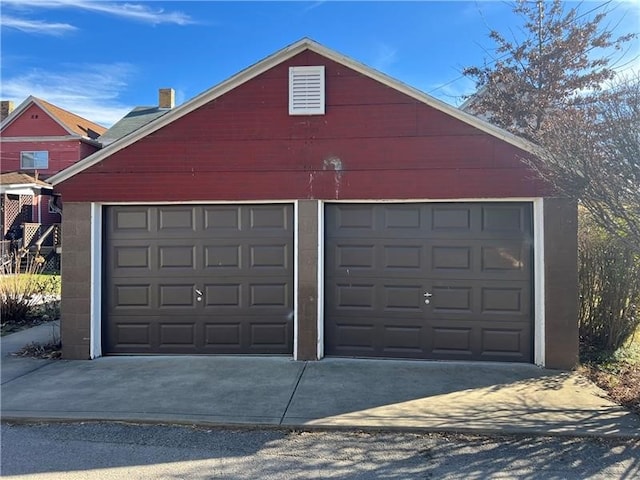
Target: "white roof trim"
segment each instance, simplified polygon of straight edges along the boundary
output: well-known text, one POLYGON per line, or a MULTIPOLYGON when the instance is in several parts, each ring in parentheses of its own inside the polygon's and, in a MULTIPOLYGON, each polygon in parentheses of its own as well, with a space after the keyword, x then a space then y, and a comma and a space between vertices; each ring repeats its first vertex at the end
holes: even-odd
POLYGON ((28 195, 32 195, 36 194, 42 190, 49 190, 53 187, 32 183, 34 184, 16 184, 0 185, 0 193, 5 194, 28 195))
POLYGON ((207 90, 155 120, 47 179, 49 183, 56 185, 89 168, 115 153, 219 97, 290 58, 307 49, 317 53, 401 92, 419 101, 523 150, 535 154, 535 145, 506 131, 443 102, 359 62, 351 59, 325 47, 307 37, 267 57, 217 85, 207 90))

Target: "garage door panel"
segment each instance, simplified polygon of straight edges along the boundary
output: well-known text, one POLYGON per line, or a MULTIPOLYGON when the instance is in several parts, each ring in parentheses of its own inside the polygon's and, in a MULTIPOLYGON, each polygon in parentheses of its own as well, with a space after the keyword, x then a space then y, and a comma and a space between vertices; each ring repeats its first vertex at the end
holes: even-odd
POLYGON ((114 248, 114 268, 119 269, 143 269, 147 272, 151 265, 151 253, 148 246, 119 246, 114 248))
POLYGON ((158 269, 164 269, 187 268, 192 270, 196 268, 196 247, 192 245, 161 245, 157 247, 158 257, 158 269))
POLYGON ((474 342, 472 341, 473 333, 473 329, 469 327, 455 326, 448 325, 446 326, 436 326, 431 329, 432 351, 434 355, 443 355, 466 356, 470 358, 473 354, 472 350, 474 342))
POLYGON ((270 230, 286 230, 289 223, 288 212, 278 206, 255 206, 247 208, 249 215, 247 219, 249 229, 254 230, 259 230, 261 233, 270 230))
POLYGON ((196 285, 192 283, 165 283, 157 285, 159 294, 158 299, 158 309, 169 309, 173 311, 177 309, 184 309, 193 310, 196 306, 196 285))
POLYGON ((236 236, 241 229, 241 209, 237 208, 231 209, 226 206, 205 206, 203 209, 204 230, 216 230, 216 235, 220 235, 223 231, 230 231, 236 236))
POLYGON ((530 220, 529 209, 522 205, 502 204, 495 204, 491 205, 486 205, 482 207, 482 232, 498 232, 502 235, 507 233, 522 234, 526 233, 530 220))
POLYGON ((424 248, 420 245, 397 245, 386 243, 382 246, 383 254, 383 258, 381 267, 386 270, 390 269, 397 270, 405 270, 418 271, 425 268, 425 261, 424 248))
POLYGON ((517 242, 510 241, 499 243, 490 244, 486 243, 480 246, 480 268, 483 274, 490 273, 497 270, 500 275, 510 274, 515 276, 519 273, 526 279, 531 270, 531 264, 530 245, 517 242))
POLYGON ((473 267, 472 258, 473 260, 472 252, 473 248, 469 246, 436 245, 431 248, 432 268, 435 270, 443 270, 448 271, 455 270, 458 275, 463 274, 467 272, 471 272, 473 267))
POLYGON ((529 342, 529 337, 522 329, 514 328, 483 328, 481 332, 482 338, 482 355, 489 355, 516 356, 522 356, 522 352, 526 347, 529 342))
POLYGON ((140 323, 115 323, 112 331, 116 344, 123 347, 131 348, 140 347, 145 349, 149 348, 152 342, 151 337, 151 329, 148 322, 142 322, 140 323))
POLYGON ((435 286, 431 287, 429 293, 434 296, 430 299, 429 306, 424 308, 430 308, 435 315, 456 315, 460 314, 467 316, 473 313, 474 309, 474 290, 472 286, 462 285, 453 286, 449 285, 446 286, 435 286))
POLYGON ((379 297, 382 302, 381 308, 387 312, 409 312, 421 313, 423 308, 423 294, 424 290, 422 285, 411 285, 403 284, 393 285, 387 284, 382 286, 382 295, 379 297))
POLYGON ((375 287, 373 284, 361 283, 337 283, 335 287, 335 304, 338 310, 348 309, 352 310, 354 309, 372 311, 375 307, 375 287))
POLYGON ((425 226, 425 220, 422 209, 416 205, 397 205, 389 209, 388 207, 382 206, 383 216, 383 230, 388 231, 392 231, 395 229, 401 229, 405 231, 410 230, 414 231, 423 229, 425 226))
POLYGON ((222 283, 210 284, 204 284, 204 308, 212 307, 215 308, 223 308, 227 309, 234 308, 238 309, 243 307, 243 292, 246 287, 240 283, 235 283, 231 281, 222 283))
POLYGON ((208 269, 227 270, 232 270, 239 269, 241 265, 241 246, 236 243, 228 244, 222 244, 216 245, 208 245, 204 246, 204 267, 208 269))
POLYGON ((196 327, 194 323, 185 324, 183 323, 162 323, 159 328, 160 344, 167 347, 191 347, 195 348, 196 336, 196 327))
POLYGON ((325 350, 328 355, 347 355, 381 357, 531 361, 532 296, 532 242, 531 205, 524 203, 503 204, 483 203, 442 204, 390 204, 326 205, 325 300, 325 350))
POLYGON ((107 207, 105 215, 105 294, 103 299, 105 348, 108 353, 293 353, 293 205, 260 205, 172 206, 147 207, 107 207))
POLYGON ((153 221, 151 213, 151 209, 143 207, 137 207, 124 210, 112 210, 111 215, 109 219, 112 226, 111 231, 111 236, 126 235, 128 236, 136 233, 143 234, 151 230, 153 221))
POLYGON ((172 234, 176 233, 181 236, 190 231, 195 232, 197 228, 196 223, 196 215, 197 211, 191 207, 187 207, 181 208, 173 206, 171 207, 158 207, 157 211, 158 219, 158 233, 161 235, 172 234))
POLYGON ((449 237, 459 235, 467 236, 474 230, 474 226, 472 222, 473 215, 472 214, 473 206, 457 205, 435 205, 431 210, 431 229, 434 233, 438 233, 449 237))
POLYGON ((353 322, 346 321, 343 323, 337 320, 334 329, 327 333, 329 348, 327 354, 339 354, 343 352, 354 352, 356 355, 365 353, 370 354, 376 353, 373 344, 375 336, 374 333, 374 326, 370 324, 360 324, 353 322))

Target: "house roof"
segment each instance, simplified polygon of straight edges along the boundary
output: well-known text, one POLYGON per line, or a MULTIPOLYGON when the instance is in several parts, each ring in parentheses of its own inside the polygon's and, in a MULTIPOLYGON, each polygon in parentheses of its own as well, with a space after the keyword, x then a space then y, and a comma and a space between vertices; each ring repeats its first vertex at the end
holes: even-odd
POLYGON ((138 106, 133 109, 98 138, 98 139, 104 146, 108 145, 121 138, 139 129, 159 117, 160 117, 171 110, 167 108, 161 108, 157 106, 138 106))
POLYGON ((104 133, 107 129, 100 125, 50 103, 42 99, 30 95, 26 100, 19 105, 2 123, 0 128, 4 129, 8 125, 21 115, 22 112, 27 109, 30 105, 35 104, 47 113, 70 134, 94 140, 100 135, 104 133))
POLYGON ((51 189, 52 185, 48 183, 23 172, 8 172, 6 173, 0 174, 0 193, 16 193, 16 194, 36 191, 43 189, 51 189))
POLYGON ((446 103, 400 81, 324 46, 308 38, 303 38, 256 63, 168 112, 84 159, 54 175, 48 179, 54 186, 87 169, 132 144, 219 97, 281 63, 306 50, 312 51, 333 61, 341 64, 375 80, 380 82, 459 120, 530 153, 535 153, 536 147, 530 142, 446 103))

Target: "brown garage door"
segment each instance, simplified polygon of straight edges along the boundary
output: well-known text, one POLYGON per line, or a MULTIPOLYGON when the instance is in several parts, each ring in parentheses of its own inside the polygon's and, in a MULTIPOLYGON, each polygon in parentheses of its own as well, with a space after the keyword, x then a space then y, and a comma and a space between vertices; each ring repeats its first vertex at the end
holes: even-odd
POLYGON ((532 362, 532 210, 530 203, 433 203, 429 204, 331 204, 326 206, 325 313, 325 350, 328 355, 376 357, 454 359, 532 362))
POLYGON ((293 341, 293 222, 291 205, 173 205, 169 206, 109 206, 105 210, 103 327, 105 353, 210 354, 221 353, 266 354, 291 354, 293 341))

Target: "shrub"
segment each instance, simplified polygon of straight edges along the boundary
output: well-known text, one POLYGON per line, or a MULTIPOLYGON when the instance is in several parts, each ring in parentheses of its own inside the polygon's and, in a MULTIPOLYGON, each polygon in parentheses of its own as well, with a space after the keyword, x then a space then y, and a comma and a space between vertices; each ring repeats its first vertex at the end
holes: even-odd
POLYGON ((51 286, 39 275, 43 265, 40 257, 29 260, 24 273, 20 273, 20 258, 16 256, 3 266, 0 272, 0 313, 3 323, 17 323, 27 320, 34 307, 47 301, 47 295, 56 295, 51 290, 51 286))
POLYGON ((579 327, 580 341, 583 353, 590 356, 600 353, 611 353, 623 345, 633 334, 640 324, 640 256, 620 241, 597 226, 587 212, 581 210, 578 243, 578 266, 580 303, 579 308, 579 327))

